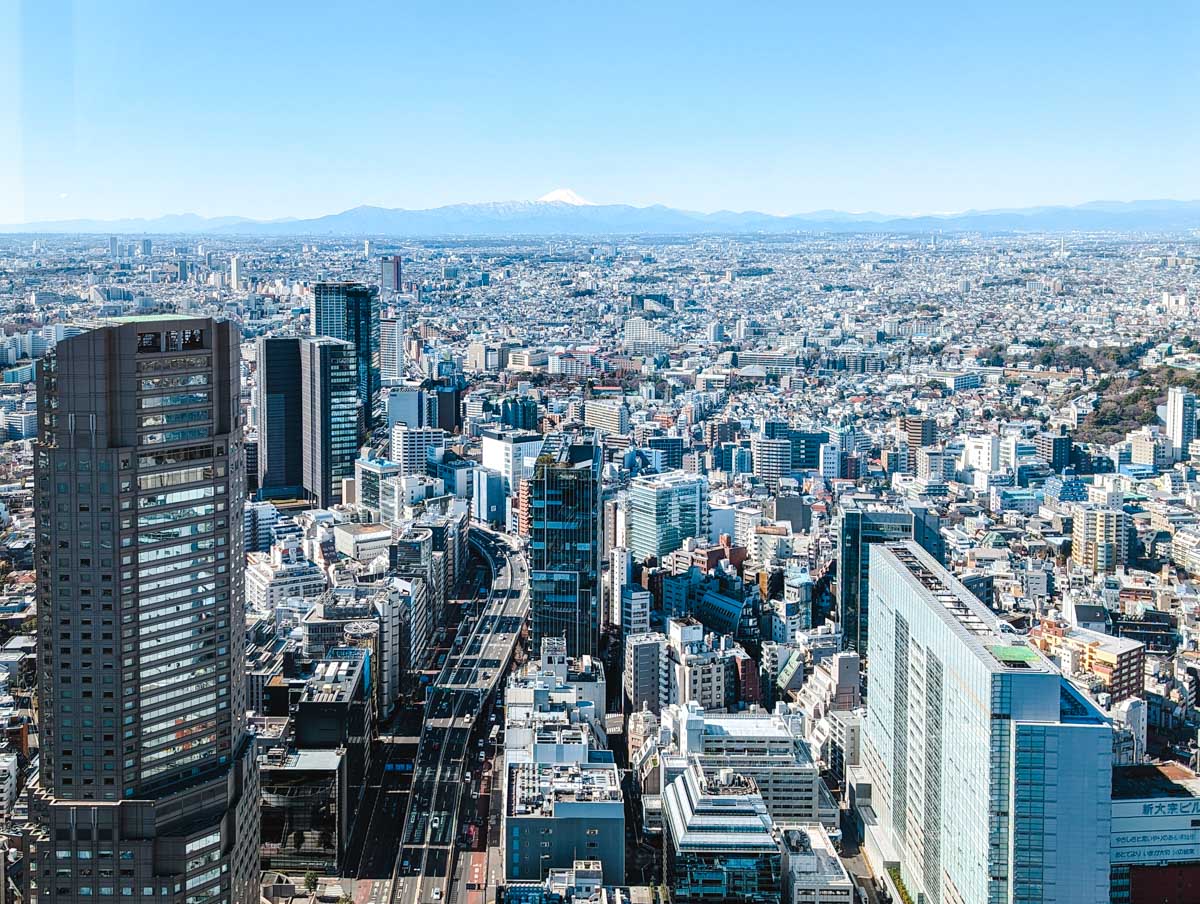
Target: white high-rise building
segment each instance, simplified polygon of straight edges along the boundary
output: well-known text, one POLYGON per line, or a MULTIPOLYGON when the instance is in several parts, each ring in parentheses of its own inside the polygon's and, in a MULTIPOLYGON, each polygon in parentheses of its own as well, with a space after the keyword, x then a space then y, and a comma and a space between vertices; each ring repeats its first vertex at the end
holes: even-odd
POLYGON ((1195 394, 1181 387, 1172 387, 1168 390, 1166 424, 1166 430, 1170 443, 1173 460, 1179 461, 1187 458, 1191 441, 1196 438, 1196 420, 1197 410, 1195 394))
POLYGON ((403 316, 397 318, 381 319, 380 324, 380 372, 382 384, 386 386, 399 385, 405 378, 405 357, 404 344, 405 322, 403 316))
POLYGON ((790 438, 769 438, 764 434, 757 434, 751 438, 751 446, 753 473, 772 491, 776 490, 780 479, 790 473, 792 453, 790 438))
POLYGON ((400 476, 422 475, 426 474, 429 452, 444 449, 446 442, 446 432, 438 428, 423 427, 419 428, 411 428, 404 424, 398 424, 392 429, 390 459, 398 465, 400 476))
POLYGON ((869 661, 870 686, 861 767, 851 767, 850 776, 867 836, 864 847, 878 876, 887 864, 899 862, 901 880, 912 900, 938 904, 1039 901, 1082 904, 1109 901, 1112 761, 1112 728, 1101 713, 1061 675, 1052 662, 1018 636, 917 543, 908 541, 871 546, 869 661))
POLYGON ((632 349, 649 350, 656 350, 668 346, 671 342, 671 337, 656 326, 654 321, 641 317, 633 317, 625 321, 623 332, 624 343, 632 349))
POLYGON ((1001 456, 1001 443, 998 434, 966 436, 963 452, 963 468, 991 473, 999 468, 1001 456))
POLYGON ((635 584, 630 583, 623 586, 621 594, 621 616, 620 620, 622 635, 627 637, 631 635, 648 633, 650 629, 650 612, 653 598, 650 592, 635 584))
POLYGON ((232 290, 237 291, 240 289, 241 278, 240 267, 240 260, 238 255, 233 255, 230 260, 230 286, 232 290))
MULTIPOLYGON (((612 621, 616 624, 621 624, 622 605, 622 594, 625 586, 633 583, 633 564, 632 553, 626 548, 622 546, 616 546, 611 549, 609 556, 610 562, 608 581, 608 599, 612 614, 612 621)), ((623 627, 622 632, 624 636, 632 633, 623 627)))

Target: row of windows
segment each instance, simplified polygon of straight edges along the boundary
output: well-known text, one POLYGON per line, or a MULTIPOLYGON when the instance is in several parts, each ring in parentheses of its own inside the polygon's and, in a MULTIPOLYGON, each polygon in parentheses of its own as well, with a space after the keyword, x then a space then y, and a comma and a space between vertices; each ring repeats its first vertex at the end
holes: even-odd
POLYGON ((139 515, 137 519, 137 527, 141 528, 213 515, 217 507, 212 503, 203 504, 161 511, 152 511, 139 515))
POLYGON ((207 443, 175 449, 141 453, 138 457, 138 468, 152 468, 161 466, 182 464, 217 457, 224 456, 224 446, 219 444, 215 449, 212 445, 207 443))
MULTIPOLYGON (((164 763, 142 770, 141 777, 145 780, 164 773, 180 769, 191 764, 211 757, 213 753, 205 748, 185 756, 179 756, 164 763)), ((194 743, 201 745, 207 745, 212 743, 216 740, 216 735, 210 735, 194 743)), ((183 750, 195 745, 187 745, 179 749, 183 750)))
POLYGON ((154 445, 188 441, 211 436, 213 429, 209 426, 184 428, 146 434, 139 436, 139 445, 154 445))
POLYGON ((138 551, 138 564, 171 558, 175 556, 189 553, 206 551, 214 549, 217 544, 214 539, 206 539, 154 549, 138 551))
MULTIPOLYGON (((139 499, 138 504, 139 509, 144 509, 185 503, 210 498, 214 495, 215 488, 212 484, 208 485, 144 496, 139 499)), ((198 471, 203 469, 185 469, 189 471, 198 471)), ((164 475, 150 475, 154 477, 159 477, 164 475)), ((170 472, 178 474, 180 472, 170 472)))
MULTIPOLYGON (((162 528, 137 535, 137 543, 146 545, 164 542, 213 532, 215 525, 213 521, 205 521, 186 525, 162 528)), ((124 537, 121 545, 127 545, 124 537)))
MULTIPOLYGON (((158 621, 141 626, 141 630, 145 633, 171 630, 186 625, 193 625, 213 618, 213 613, 200 613, 192 612, 180 617, 162 621, 158 621)), ((215 597, 208 597, 200 600, 198 608, 204 608, 215 603, 215 597)), ((160 638, 148 638, 143 641, 143 649, 158 643, 160 638)), ((225 624, 223 621, 218 624, 224 628, 225 624)))
POLYGON ((156 358, 139 359, 137 363, 137 373, 155 373, 168 370, 195 370, 211 367, 211 357, 204 355, 184 355, 182 356, 167 356, 156 358))
POLYGON ((194 408, 196 409, 170 410, 138 416, 138 428, 171 426, 200 423, 213 420, 212 408, 194 408))
MULTIPOLYGON (((182 701, 176 696, 176 702, 155 709, 151 708, 143 711, 143 718, 161 720, 176 713, 185 712, 200 704, 215 703, 218 695, 214 692, 205 694, 188 694, 182 701)), ((198 709, 193 713, 189 712, 185 715, 172 718, 170 725, 175 726, 181 719, 189 720, 210 714, 208 709, 198 709)), ((146 749, 154 747, 157 742, 143 739, 142 748, 146 749)), ((146 724, 150 726, 169 724, 159 721, 146 724)))
POLYGON ((168 747, 158 749, 143 755, 144 762, 153 762, 169 756, 175 752, 190 749, 198 743, 207 743, 216 738, 214 733, 208 742, 202 738, 198 741, 193 738, 205 732, 213 732, 217 727, 217 719, 207 718, 216 714, 217 707, 209 707, 185 719, 176 719, 169 723, 156 723, 144 737, 153 738, 142 743, 143 749, 148 749, 167 742, 177 742, 168 747), (194 721, 203 718, 207 720, 198 722, 186 728, 178 728, 178 723, 190 720, 194 721))
POLYGON ((211 381, 210 374, 206 373, 151 377, 140 379, 140 391, 152 391, 157 389, 202 386, 210 385, 211 381))
MULTIPOLYGON (((172 575, 179 570, 211 564, 215 561, 214 555, 209 554, 156 566, 146 566, 139 569, 139 576, 143 578, 164 575, 172 575)), ((139 585, 139 590, 146 589, 145 585, 139 585)), ((157 589, 152 586, 147 589, 157 589)))
MULTIPOLYGON (((225 464, 218 464, 215 468, 211 465, 181 468, 149 474, 138 475, 138 490, 143 491, 163 488, 213 479, 214 475, 223 477, 225 473, 225 464)), ((156 504, 169 504, 148 501, 143 499, 141 505, 156 504)), ((156 497, 147 497, 151 500, 156 497)))
MULTIPOLYGON (((194 564, 190 567, 177 569, 173 569, 169 575, 165 577, 139 584, 138 591, 142 595, 141 600, 143 606, 149 598, 148 594, 166 587, 175 588, 182 582, 215 578, 217 571, 211 568, 197 567, 194 564)), ((193 559, 188 562, 195 563, 199 560, 193 559)))
MULTIPOLYGON (((142 662, 148 666, 165 659, 185 653, 192 653, 212 649, 216 639, 210 636, 202 640, 191 643, 169 648, 161 652, 142 656, 142 662)), ((173 667, 170 662, 163 666, 157 667, 169 669, 173 667)))
MULTIPOLYGON (((150 679, 165 674, 176 674, 182 668, 208 662, 216 658, 216 653, 206 651, 194 656, 186 657, 175 661, 156 666, 143 666, 138 672, 139 683, 143 686, 149 686, 146 682, 150 679)), ((125 664, 132 664, 128 660, 125 664)), ((202 649, 204 644, 199 645, 202 649)))
MULTIPOLYGON (((144 694, 161 690, 172 687, 172 693, 178 693, 175 685, 184 684, 190 687, 194 681, 207 676, 215 674, 217 668, 213 665, 195 667, 187 671, 174 671, 165 678, 153 681, 149 681, 139 684, 139 691, 144 694)), ((226 681, 227 676, 219 676, 222 683, 226 681)))
MULTIPOLYGON (((166 629, 182 621, 174 620, 160 623, 156 620, 183 613, 191 613, 187 618, 195 618, 196 614, 193 610, 205 608, 216 603, 216 598, 212 596, 148 611, 138 611, 138 622, 153 622, 153 624, 141 626, 146 630, 156 631, 166 629)), ((211 590, 213 585, 205 585, 195 588, 186 588, 178 592, 179 596, 189 595, 194 592, 202 592, 206 589, 211 590)))

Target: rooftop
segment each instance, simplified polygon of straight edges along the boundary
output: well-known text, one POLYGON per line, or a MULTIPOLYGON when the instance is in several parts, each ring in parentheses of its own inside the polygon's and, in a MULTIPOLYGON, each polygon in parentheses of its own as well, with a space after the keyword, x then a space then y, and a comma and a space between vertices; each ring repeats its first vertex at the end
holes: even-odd
POLYGON ((1117 800, 1183 798, 1200 798, 1200 778, 1183 764, 1175 762, 1165 762, 1156 764, 1117 766, 1113 768, 1112 799, 1117 800))
POLYGON ((308 702, 340 703, 349 701, 357 685, 364 660, 360 658, 322 660, 316 665, 312 677, 308 680, 302 700, 308 702))
POLYGON ((987 608, 948 571, 913 540, 883 544, 872 549, 882 556, 890 556, 922 589, 934 612, 978 655, 994 666, 1007 670, 1024 670, 1045 673, 1058 672, 1052 663, 1035 648, 1030 646, 1005 623, 987 608))
POLYGON ((563 803, 620 803, 622 799, 619 774, 614 764, 602 762, 582 763, 522 763, 509 765, 509 790, 508 811, 510 816, 554 817, 556 805, 563 803))
POLYGON ((345 754, 342 750, 304 749, 300 750, 291 750, 282 755, 273 755, 269 753, 260 758, 260 769, 304 770, 309 771, 337 771, 345 754))

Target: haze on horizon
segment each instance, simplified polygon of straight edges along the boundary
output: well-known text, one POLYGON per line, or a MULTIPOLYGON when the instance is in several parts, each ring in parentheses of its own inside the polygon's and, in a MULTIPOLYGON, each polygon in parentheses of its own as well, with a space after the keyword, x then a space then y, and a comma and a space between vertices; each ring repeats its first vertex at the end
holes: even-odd
POLYGON ((1182 1, 1134 8, 1115 3, 1014 4, 974 11, 949 2, 900 7, 876 2, 849 11, 771 3, 733 18, 722 5, 609 3, 604 12, 543 3, 459 9, 363 2, 352 9, 218 2, 190 7, 123 0, 102 5, 45 0, 0 8, 0 121, 11 127, 0 149, 0 224, 81 218, 112 219, 182 213, 263 219, 320 216, 364 204, 419 209, 454 203, 532 199, 565 187, 592 202, 791 214, 826 209, 899 215, 1117 200, 1200 197, 1200 118, 1190 112, 1200 73, 1191 62, 1200 27, 1200 7, 1182 1))

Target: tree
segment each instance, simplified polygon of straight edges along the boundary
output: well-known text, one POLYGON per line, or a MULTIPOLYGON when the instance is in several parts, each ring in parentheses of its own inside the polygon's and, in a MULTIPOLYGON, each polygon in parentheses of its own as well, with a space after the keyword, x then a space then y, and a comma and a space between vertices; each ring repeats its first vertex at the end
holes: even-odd
POLYGON ((309 869, 304 876, 304 886, 306 890, 310 895, 314 893, 318 885, 319 879, 318 872, 309 869))

